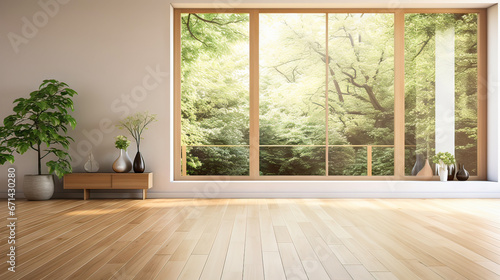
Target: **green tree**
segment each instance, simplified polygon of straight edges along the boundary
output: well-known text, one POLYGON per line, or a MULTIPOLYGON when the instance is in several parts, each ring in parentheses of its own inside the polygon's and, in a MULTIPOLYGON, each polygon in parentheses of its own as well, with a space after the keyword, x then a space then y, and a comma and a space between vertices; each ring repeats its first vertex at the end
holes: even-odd
POLYGON ((406 172, 409 173, 417 155, 421 155, 425 158, 430 158, 435 152, 435 106, 434 102, 435 94, 435 40, 436 30, 453 27, 455 31, 455 139, 455 154, 458 162, 467 161, 471 174, 476 174, 477 158, 477 14, 407 14, 405 20, 405 100, 406 144, 417 148, 407 149, 406 172))
MULTIPOLYGON (((248 14, 182 14, 181 43, 182 74, 181 87, 181 113, 182 145, 192 146, 207 145, 248 145, 249 132, 248 53, 248 14)), ((194 147, 188 150, 187 163, 188 167, 187 173, 191 175, 248 175, 248 148, 220 147, 194 147)))
MULTIPOLYGON (((367 148, 359 145, 373 145, 372 174, 377 175, 394 175, 394 148, 375 145, 394 145, 394 14, 344 14, 260 14, 259 47, 259 104, 260 174, 265 175, 324 175, 326 167, 325 145, 345 145, 345 147, 331 146, 328 158, 330 175, 366 175, 367 148), (328 125, 328 144, 326 129, 328 125)), ((183 14, 181 32, 182 56, 181 107, 182 145, 187 145, 187 173, 193 175, 249 175, 249 14, 183 14)), ((453 24, 456 32, 456 159, 475 157, 477 148, 477 14, 407 14, 405 29, 405 68, 406 142, 407 148, 405 162, 408 174, 418 154, 432 155, 434 151, 435 31, 453 24)))

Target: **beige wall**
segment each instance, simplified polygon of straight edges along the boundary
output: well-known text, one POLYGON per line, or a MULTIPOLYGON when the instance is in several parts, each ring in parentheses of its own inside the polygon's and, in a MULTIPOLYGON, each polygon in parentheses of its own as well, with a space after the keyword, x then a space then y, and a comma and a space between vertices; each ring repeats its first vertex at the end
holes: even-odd
MULTIPOLYGON (((141 148, 146 162, 147 170, 155 173, 154 187, 151 191, 151 197, 212 196, 387 196, 427 196, 423 193, 438 196, 448 196, 450 191, 441 184, 437 188, 429 184, 396 182, 320 182, 308 183, 306 189, 304 183, 280 182, 171 182, 170 86, 170 26, 171 0, 0 0, 0 120, 11 113, 13 100, 35 90, 44 78, 54 78, 66 82, 80 94, 75 98, 75 117, 78 122, 77 130, 70 132, 76 141, 71 147, 75 172, 81 172, 88 150, 92 149, 102 171, 112 171, 111 166, 118 153, 114 146, 114 136, 125 132, 113 128, 121 118, 133 112, 146 110, 158 114, 159 122, 152 124, 145 134, 141 148)), ((334 1, 319 0, 311 1, 273 1, 223 0, 223 5, 237 7, 283 5, 290 2, 292 6, 308 7, 303 2, 314 2, 316 6, 355 6, 366 5, 391 8, 410 5, 421 6, 451 5, 456 6, 487 6, 497 2, 492 0, 479 1, 376 1, 372 0, 334 1)), ((17 158, 15 165, 19 179, 17 190, 22 193, 22 175, 36 173, 36 156, 32 151, 17 158)), ((475 186, 462 185, 451 192, 460 192, 457 197, 469 193, 499 193, 498 184, 483 183, 475 186)), ((6 194, 7 169, 11 165, 0 166, 0 194, 6 194)), ((178 1, 174 5, 187 6, 201 3, 205 6, 221 6, 212 0, 178 1)), ((57 196, 76 197, 82 194, 64 192, 59 184, 57 191, 57 196)), ((135 147, 131 146, 128 151, 132 158, 135 153, 135 147)))
MULTIPOLYGON (((113 127, 121 118, 133 112, 147 110, 158 115, 159 121, 151 125, 149 131, 145 132, 141 150, 146 161, 147 170, 155 170, 158 186, 166 187, 168 180, 168 108, 169 60, 168 44, 170 4, 166 1, 156 0, 109 0, 35 1, 1 0, 0 5, 0 90, 1 96, 0 115, 2 119, 12 112, 12 103, 15 98, 25 96, 38 87, 43 79, 52 78, 64 81, 80 94, 75 98, 75 109, 74 116, 78 122, 77 129, 70 134, 77 141, 71 145, 75 172, 81 172, 89 149, 93 150, 96 159, 101 165, 101 171, 112 171, 111 166, 118 152, 114 147, 114 137, 124 132, 113 127), (49 3, 46 6, 38 3, 49 3)), ((36 172, 34 151, 16 158, 17 176, 36 172)), ((128 150, 131 157, 135 156, 136 148, 132 145, 128 150)), ((7 165, 1 168, 0 178, 5 178, 7 165)), ((18 189, 23 190, 20 183, 18 189)))

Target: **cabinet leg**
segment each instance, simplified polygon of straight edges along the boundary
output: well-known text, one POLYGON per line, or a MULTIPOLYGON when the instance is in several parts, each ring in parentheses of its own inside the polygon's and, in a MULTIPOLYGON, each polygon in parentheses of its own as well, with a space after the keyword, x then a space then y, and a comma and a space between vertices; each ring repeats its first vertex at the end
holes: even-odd
POLYGON ((90 195, 90 189, 84 189, 84 200, 88 200, 90 195))
POLYGON ((142 195, 144 201, 147 197, 147 189, 143 189, 142 191, 143 193, 143 197, 142 195))

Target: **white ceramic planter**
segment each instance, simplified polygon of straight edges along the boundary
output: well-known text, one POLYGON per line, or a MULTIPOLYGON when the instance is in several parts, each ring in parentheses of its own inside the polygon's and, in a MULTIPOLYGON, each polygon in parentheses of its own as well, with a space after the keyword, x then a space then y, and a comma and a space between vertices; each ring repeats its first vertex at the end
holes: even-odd
POLYGON ((444 165, 445 166, 440 166, 438 167, 438 171, 440 179, 440 181, 447 181, 448 177, 448 166, 444 165))
POLYGON ((25 175, 24 178, 23 189, 26 199, 31 200, 47 200, 51 198, 54 192, 54 180, 53 175, 25 175))

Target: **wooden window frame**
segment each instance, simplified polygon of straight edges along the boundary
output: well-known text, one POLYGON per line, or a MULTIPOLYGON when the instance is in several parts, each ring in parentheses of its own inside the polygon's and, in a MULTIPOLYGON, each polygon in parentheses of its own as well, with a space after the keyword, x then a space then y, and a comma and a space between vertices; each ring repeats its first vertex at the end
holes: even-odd
MULTIPOLYGON (((477 129, 477 176, 471 176, 469 180, 483 181, 487 180, 487 55, 487 9, 451 8, 427 9, 306 9, 230 9, 208 8, 199 9, 181 8, 174 10, 173 42, 174 50, 174 99, 173 113, 174 121, 174 181, 334 181, 380 181, 384 180, 391 181, 395 180, 412 181, 424 180, 418 177, 405 175, 405 113, 404 50, 405 14, 420 13, 478 13, 478 62, 477 129), (394 176, 350 176, 328 175, 328 147, 333 145, 328 145, 328 110, 326 110, 326 145, 318 145, 326 148, 326 175, 313 175, 259 176, 259 169, 259 96, 259 15, 262 13, 390 13, 394 14, 394 145, 388 145, 394 148, 394 176), (249 172, 249 176, 209 175, 197 175, 183 176, 182 171, 181 159, 186 157, 185 149, 181 152, 181 16, 184 13, 249 13, 249 43, 250 107, 249 172)), ((387 146, 385 145, 360 145, 367 146, 367 150, 374 146, 387 146)), ((370 154, 366 162, 371 166, 370 154)), ((439 176, 435 175, 432 180, 439 180, 439 176)), ((328 30, 328 20, 326 26, 328 30)))

